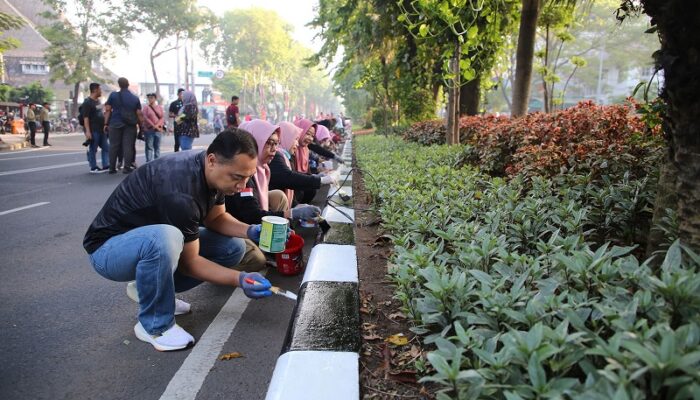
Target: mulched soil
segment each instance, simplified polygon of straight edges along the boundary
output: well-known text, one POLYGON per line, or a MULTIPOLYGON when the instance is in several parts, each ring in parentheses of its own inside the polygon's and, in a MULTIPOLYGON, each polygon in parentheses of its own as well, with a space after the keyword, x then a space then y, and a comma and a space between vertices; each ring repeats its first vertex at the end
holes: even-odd
POLYGON ((419 384, 414 363, 419 358, 425 359, 425 353, 418 339, 410 331, 411 324, 400 310, 401 306, 400 301, 393 299, 394 287, 387 277, 387 260, 392 250, 391 243, 383 239, 378 215, 370 211, 361 211, 370 207, 370 196, 365 190, 361 174, 356 169, 353 176, 353 195, 356 219, 355 238, 360 281, 361 317, 363 342, 360 357, 360 381, 362 400, 415 398, 414 399, 434 399, 429 386, 419 384))

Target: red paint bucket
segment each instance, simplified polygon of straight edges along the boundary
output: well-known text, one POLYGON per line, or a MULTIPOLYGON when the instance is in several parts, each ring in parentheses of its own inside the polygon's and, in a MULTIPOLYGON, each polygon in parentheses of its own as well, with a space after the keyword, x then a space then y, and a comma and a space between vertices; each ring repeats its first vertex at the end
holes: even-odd
POLYGON ((285 250, 281 253, 275 254, 276 262, 278 271, 283 275, 297 275, 302 271, 304 266, 303 259, 303 253, 304 241, 302 237, 293 233, 287 242, 285 250))

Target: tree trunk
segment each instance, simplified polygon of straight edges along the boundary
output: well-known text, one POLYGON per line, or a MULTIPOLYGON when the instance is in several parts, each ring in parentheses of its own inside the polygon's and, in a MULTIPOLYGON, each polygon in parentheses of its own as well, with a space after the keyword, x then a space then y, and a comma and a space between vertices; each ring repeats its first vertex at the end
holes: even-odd
POLYGON ((657 24, 661 45, 660 53, 655 57, 664 73, 664 87, 661 96, 666 102, 668 107, 667 119, 664 128, 670 139, 671 158, 678 171, 676 186, 678 198, 679 235, 682 243, 700 253, 700 123, 700 101, 698 97, 700 90, 700 80, 696 79, 700 67, 700 3, 696 1, 670 0, 643 0, 644 11, 657 24))
POLYGON ((71 116, 73 118, 77 117, 78 113, 78 97, 80 93, 80 82, 76 82, 74 85, 72 101, 71 116))
POLYGON ((677 170, 671 160, 667 157, 661 167, 653 213, 646 251, 647 258, 652 256, 653 253, 661 248, 663 243, 667 240, 663 231, 653 228, 662 222, 662 218, 666 215, 666 209, 677 210, 678 201, 678 197, 675 190, 677 178, 677 170))
POLYGON ((516 55, 516 62, 515 81, 513 87, 512 106, 512 116, 521 116, 527 113, 530 94, 530 88, 532 76, 535 43, 536 37, 537 22, 540 10, 540 0, 522 0, 522 7, 516 55))
POLYGON ((156 56, 154 56, 154 52, 156 48, 161 40, 160 36, 156 41, 151 49, 150 54, 150 61, 155 88, 156 97, 160 103, 162 101, 160 91, 158 78, 156 70, 154 61, 156 56))
POLYGON ((547 77, 549 65, 549 44, 550 40, 549 33, 549 24, 546 27, 545 41, 544 64, 544 72, 542 75, 543 97, 543 105, 545 113, 551 113, 550 102, 550 95, 548 86, 547 81, 547 77))
POLYGON ((448 89, 447 123, 447 143, 450 145, 459 144, 459 115, 460 93, 460 69, 459 62, 461 51, 459 41, 455 45, 455 50, 452 58, 450 61, 450 72, 454 77, 448 89))
POLYGON ((460 100, 459 115, 462 116, 466 115, 471 116, 479 114, 480 100, 480 76, 478 76, 465 84, 460 89, 460 94, 459 96, 460 100))

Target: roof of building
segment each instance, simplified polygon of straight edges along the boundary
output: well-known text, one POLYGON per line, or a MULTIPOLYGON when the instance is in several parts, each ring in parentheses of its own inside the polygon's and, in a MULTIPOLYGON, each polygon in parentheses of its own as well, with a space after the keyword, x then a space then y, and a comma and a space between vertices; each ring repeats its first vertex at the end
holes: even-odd
POLYGON ((45 49, 49 46, 49 42, 38 32, 35 22, 42 22, 46 20, 37 15, 37 10, 42 11, 47 9, 43 2, 34 0, 13 1, 5 0, 0 0, 0 11, 12 15, 18 16, 25 20, 25 25, 17 30, 6 31, 1 37, 11 37, 16 39, 21 43, 19 48, 6 51, 4 57, 38 57, 43 58, 45 49), (29 12, 30 16, 25 15, 21 10, 29 12))

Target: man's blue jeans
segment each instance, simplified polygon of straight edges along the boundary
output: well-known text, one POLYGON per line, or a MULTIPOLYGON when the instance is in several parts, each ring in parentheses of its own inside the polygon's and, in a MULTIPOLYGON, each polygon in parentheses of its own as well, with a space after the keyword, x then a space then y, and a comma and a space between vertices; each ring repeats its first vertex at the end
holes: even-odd
MULTIPOLYGON (((105 278, 115 281, 125 282, 135 280, 139 296, 140 309, 138 318, 145 330, 152 335, 158 335, 174 326, 175 293, 191 289, 203 282, 177 272, 178 261, 184 245, 183 235, 179 229, 170 225, 160 224, 140 227, 111 238, 89 256, 94 269, 105 278)), ((200 255, 223 266, 234 267, 239 264, 245 253, 246 247, 244 239, 224 236, 204 228, 200 228, 200 255)))
POLYGON ((145 153, 147 162, 160 157, 160 151, 161 133, 157 131, 145 131, 145 153))
POLYGON ((181 135, 180 138, 180 146, 181 150, 191 150, 193 145, 194 138, 192 137, 181 135))
POLYGON ((101 150, 102 168, 110 167, 109 162, 109 145, 108 136, 104 132, 96 131, 92 131, 92 141, 88 148, 87 157, 89 164, 91 170, 97 167, 96 155, 98 146, 101 150))

